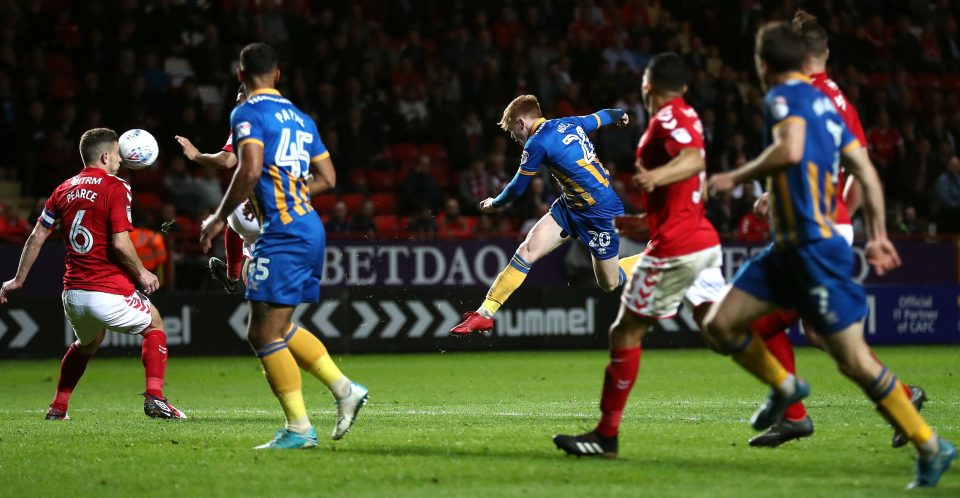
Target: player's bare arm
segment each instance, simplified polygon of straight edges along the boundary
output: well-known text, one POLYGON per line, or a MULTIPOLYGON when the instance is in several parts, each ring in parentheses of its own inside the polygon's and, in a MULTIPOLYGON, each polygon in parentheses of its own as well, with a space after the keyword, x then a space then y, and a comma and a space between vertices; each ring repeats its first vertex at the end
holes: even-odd
POLYGON ((236 166, 237 162, 237 158, 233 153, 222 150, 215 153, 202 153, 194 146, 190 140, 185 137, 175 135, 175 139, 182 148, 184 156, 188 159, 201 165, 215 169, 230 169, 236 166))
POLYGON ((336 172, 330 156, 325 156, 311 161, 310 168, 312 176, 308 183, 309 192, 311 196, 333 189, 336 185, 336 172))
POLYGON ((671 184, 694 176, 705 170, 706 164, 700 149, 692 146, 683 150, 667 164, 659 168, 648 170, 639 165, 636 173, 633 178, 635 185, 649 192, 653 191, 657 187, 671 184))
POLYGON ((859 183, 856 178, 851 177, 846 180, 846 182, 842 196, 843 201, 847 207, 851 218, 861 206, 862 202, 862 190, 859 183))
POLYGON ((0 304, 6 303, 10 292, 17 290, 22 287, 45 241, 53 231, 53 228, 47 228, 38 222, 31 233, 26 242, 22 253, 16 274, 13 279, 4 282, 0 290, 0 304))
POLYGON ((263 145, 254 141, 250 141, 240 144, 239 157, 239 165, 235 172, 231 182, 219 208, 202 223, 200 243, 202 251, 206 252, 210 249, 213 238, 223 230, 226 224, 226 220, 230 213, 234 211, 238 205, 250 196, 261 173, 263 160, 263 145))
POLYGON ((774 142, 769 146, 756 158, 733 171, 710 176, 709 183, 711 193, 726 191, 733 189, 736 185, 752 180, 766 177, 778 171, 797 164, 802 160, 804 151, 806 135, 806 124, 800 120, 794 119, 788 119, 778 124, 774 129, 774 142))
POLYGON ((123 232, 112 233, 110 243, 112 248, 122 268, 126 270, 134 279, 142 291, 146 294, 151 294, 159 288, 159 280, 155 275, 144 267, 129 236, 129 232, 123 232))
POLYGON ((882 275, 900 266, 901 262, 898 253, 886 235, 884 203, 880 181, 864 147, 848 147, 843 153, 843 160, 844 166, 859 182, 862 186, 865 226, 868 238, 866 253, 867 260, 874 268, 878 275, 882 275))

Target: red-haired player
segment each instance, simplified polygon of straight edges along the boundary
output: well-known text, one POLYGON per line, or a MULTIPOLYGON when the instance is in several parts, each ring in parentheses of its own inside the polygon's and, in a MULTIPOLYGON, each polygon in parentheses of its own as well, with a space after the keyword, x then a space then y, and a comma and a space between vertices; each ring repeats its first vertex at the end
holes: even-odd
MULTIPOLYGON (((244 234, 240 234, 235 226, 234 218, 247 224, 255 223, 251 217, 241 212, 231 217, 231 222, 225 231, 224 240, 226 262, 216 257, 210 257, 209 266, 212 277, 220 282, 228 293, 237 294, 241 292, 240 280, 245 261, 249 259, 249 247, 257 240, 244 235, 248 232, 253 233, 259 232, 259 226, 258 222, 255 231, 238 230, 244 234)), ((237 165, 238 161, 233 149, 233 137, 231 132, 221 150, 215 153, 201 153, 187 138, 180 136, 174 137, 181 146, 184 154, 188 159, 204 166, 216 169, 232 169, 237 165)), ((245 100, 244 85, 240 85, 236 99, 236 104, 240 106, 245 100)))
MULTIPOLYGON (((812 80, 811 84, 829 97, 847 126, 861 144, 867 143, 858 113, 846 98, 838 86, 825 72, 829 53, 827 32, 817 22, 816 18, 803 10, 798 10, 791 24, 792 29, 803 38, 808 54, 803 70, 812 80)), ((767 347, 771 352, 790 373, 796 374, 794 355, 786 330, 799 319, 795 311, 779 310, 754 322, 752 328, 764 338, 767 347)), ((750 440, 750 446, 775 447, 794 439, 810 436, 814 431, 812 422, 802 402, 797 402, 788 408, 782 420, 760 435, 750 440)), ((854 178, 849 178, 845 186, 842 170, 838 177, 838 189, 842 189, 843 195, 837 198, 835 228, 852 246, 853 236, 851 216, 860 205, 859 189, 854 178)), ((927 395, 922 388, 904 385, 908 396, 919 411, 922 407, 927 395)), ((897 449, 909 441, 898 431, 893 435, 892 446, 897 449)), ((758 215, 766 216, 766 193, 757 203, 758 215)))

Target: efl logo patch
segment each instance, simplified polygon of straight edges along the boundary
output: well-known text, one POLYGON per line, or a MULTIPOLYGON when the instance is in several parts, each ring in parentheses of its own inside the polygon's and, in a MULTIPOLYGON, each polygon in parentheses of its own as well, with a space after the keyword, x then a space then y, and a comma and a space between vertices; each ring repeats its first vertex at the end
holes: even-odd
POLYGON ((250 135, 251 133, 252 127, 250 123, 245 121, 246 122, 241 122, 236 125, 235 133, 239 139, 250 135))
POLYGON ((529 157, 528 151, 524 150, 521 155, 520 164, 522 165, 526 163, 529 157))
POLYGON ((770 107, 770 111, 773 118, 777 120, 781 120, 786 117, 789 112, 789 106, 785 97, 781 96, 777 96, 772 102, 770 107))

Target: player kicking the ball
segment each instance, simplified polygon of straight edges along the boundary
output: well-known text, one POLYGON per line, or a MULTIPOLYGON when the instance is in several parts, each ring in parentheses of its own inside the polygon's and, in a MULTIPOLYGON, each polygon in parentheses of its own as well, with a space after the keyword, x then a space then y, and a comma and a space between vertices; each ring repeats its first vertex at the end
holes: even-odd
POLYGON ((771 387, 771 394, 750 420, 754 428, 761 431, 780 421, 787 407, 810 393, 809 385, 786 370, 749 326, 754 320, 778 308, 797 309, 805 324, 806 332, 823 344, 843 374, 859 385, 876 405, 879 412, 914 445, 918 453, 915 478, 907 487, 934 487, 957 455, 954 445, 937 436, 923 419, 893 372, 877 361, 863 337, 863 320, 868 312, 863 288, 852 279, 854 255, 831 221, 838 191, 833 187, 842 156, 847 171, 856 177, 862 187, 867 234, 866 259, 881 275, 901 264, 895 248, 886 237, 882 192, 879 180, 866 152, 846 126, 829 97, 809 84, 809 80, 801 71, 807 52, 802 39, 784 22, 766 24, 758 33, 754 51, 758 76, 767 93, 764 97, 771 144, 756 158, 732 172, 711 176, 710 189, 721 192, 753 179, 767 177, 773 224, 773 244, 753 257, 735 276, 732 286, 708 314, 704 327, 718 351, 731 355, 736 363, 771 387))
POLYGON ((97 128, 85 132, 80 139, 80 154, 85 166, 81 172, 57 187, 46 203, 43 211, 25 245, 15 277, 0 287, 0 303, 6 303, 9 294, 22 286, 45 241, 53 231, 58 220, 69 229, 62 300, 65 315, 77 338, 63 357, 55 397, 46 415, 47 420, 68 420, 68 402, 90 359, 102 342, 107 330, 143 336, 141 359, 146 378, 144 411, 150 418, 185 419, 186 415, 167 401, 163 394, 163 388, 167 356, 167 345, 160 315, 146 296, 159 288, 158 278, 143 267, 127 232, 133 229, 130 210, 131 190, 127 182, 115 176, 121 164, 117 134, 111 129, 97 128), (136 292, 135 283, 143 292, 136 292))
MULTIPOLYGON (((225 261, 215 257, 210 257, 209 266, 212 277, 219 282, 228 294, 237 294, 242 291, 241 280, 245 272, 246 265, 252 253, 252 246, 256 241, 259 231, 259 224, 244 201, 230 216, 224 236, 225 261)), ((213 169, 233 169, 238 163, 233 147, 232 130, 221 150, 215 153, 201 153, 189 139, 178 135, 174 138, 182 148, 184 154, 189 160, 213 169)), ((240 84, 236 98, 236 105, 241 105, 246 99, 244 85, 240 84)))
POLYGON ((493 317, 510 296, 523 282, 532 265, 572 237, 586 244, 591 253, 597 282, 602 290, 609 292, 625 284, 627 273, 638 256, 618 260, 619 237, 614 228, 614 218, 624 213, 623 205, 611 187, 609 175, 595 154, 594 147, 587 134, 602 126, 614 124, 625 127, 629 118, 622 109, 605 109, 590 115, 549 120, 543 119, 537 98, 532 95, 523 95, 514 99, 505 109, 499 125, 515 140, 524 145, 518 172, 498 198, 488 198, 480 203, 481 212, 492 213, 522 195, 541 165, 545 165, 562 187, 562 197, 554 202, 549 212, 540 219, 520 245, 509 264, 497 277, 479 309, 464 314, 464 321, 450 330, 453 335, 460 335, 492 330, 494 323, 493 317))
POLYGON ((239 164, 221 205, 202 225, 200 243, 204 251, 209 250, 213 238, 223 230, 228 218, 244 199, 251 198, 262 226, 250 263, 246 296, 251 306, 246 338, 256 352, 272 390, 283 408, 286 424, 271 441, 257 447, 261 449, 311 448, 317 445, 317 435, 308 418, 302 394, 299 366, 315 375, 329 388, 337 401, 337 419, 332 434, 334 440, 340 440, 351 427, 360 409, 367 400, 367 388, 349 380, 335 365, 323 344, 312 334, 291 322, 295 307, 301 303, 319 302, 325 243, 325 234, 322 222, 310 203, 309 191, 333 187, 336 181, 333 165, 312 119, 279 94, 275 87, 280 75, 276 52, 267 44, 253 43, 241 50, 238 77, 245 85, 248 100, 231 113, 231 127, 239 164), (312 169, 315 174, 309 185, 307 176, 312 169))
POLYGON ((624 288, 617 317, 610 330, 610 362, 606 368, 600 403, 601 417, 594 431, 578 435, 557 435, 554 444, 569 455, 616 457, 618 450, 618 432, 626 402, 638 374, 642 340, 647 330, 659 320, 675 316, 681 303, 686 301, 699 324, 710 304, 718 299, 725 283, 720 269, 722 257, 718 234, 705 216, 701 193, 704 179, 705 155, 701 123, 696 112, 682 99, 687 87, 688 71, 681 57, 673 52, 653 56, 643 75, 642 92, 644 105, 651 118, 637 148, 637 172, 633 180, 643 189, 643 201, 650 233, 650 242, 637 263, 628 285, 624 288))
MULTIPOLYGON (((820 26, 815 17, 802 10, 798 10, 791 24, 792 29, 801 37, 807 50, 804 71, 811 79, 810 84, 821 91, 830 98, 847 127, 862 146, 867 144, 858 114, 834 81, 826 74, 826 65, 829 57, 828 38, 826 30, 820 26)), ((796 311, 778 310, 753 322, 752 328, 764 341, 767 347, 789 373, 796 375, 796 367, 793 348, 785 331, 800 319, 796 311)), ((787 408, 782 419, 761 434, 751 439, 748 444, 757 447, 775 447, 792 440, 813 435, 814 425, 802 401, 798 401, 787 408)), ((841 167, 837 174, 835 191, 843 194, 836 197, 835 208, 832 212, 835 230, 848 244, 852 246, 854 234, 851 217, 858 207, 858 190, 855 179, 850 179, 845 183, 845 176, 841 167)), ((903 388, 919 411, 928 397, 922 388, 903 384, 903 388)), ((757 215, 763 217, 768 215, 768 196, 766 192, 757 203, 757 215)), ((892 446, 897 449, 907 444, 908 440, 902 432, 895 430, 892 440, 892 446)))

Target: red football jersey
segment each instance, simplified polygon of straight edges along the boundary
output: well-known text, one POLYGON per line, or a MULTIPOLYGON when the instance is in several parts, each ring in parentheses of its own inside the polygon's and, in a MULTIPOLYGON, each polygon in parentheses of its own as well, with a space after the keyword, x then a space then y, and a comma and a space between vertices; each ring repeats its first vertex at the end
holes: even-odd
MULTIPOLYGON (((719 238, 712 224, 706 219, 701 194, 701 186, 705 178, 705 172, 675 183, 658 187, 651 192, 643 192, 641 197, 650 231, 649 254, 655 257, 672 257, 686 255, 718 245, 719 238)), ((702 133, 702 125, 695 110, 686 104, 682 98, 676 98, 666 103, 648 123, 648 128, 641 138, 637 150, 637 157, 646 169, 651 170, 665 165, 686 148, 695 148, 705 155, 702 133)))
MULTIPOLYGON (((848 101, 836 83, 828 77, 826 72, 810 75, 812 85, 820 90, 830 98, 850 131, 863 147, 867 147, 867 142, 858 112, 848 101)), ((838 175, 838 187, 837 192, 842 195, 837 195, 836 224, 851 224, 851 219, 842 196, 844 181, 842 169, 838 175)))
POLYGON ((54 190, 53 194, 49 197, 38 221, 48 228, 53 227, 57 220, 61 220, 67 241, 67 253, 65 261, 64 290, 77 289, 103 292, 127 296, 133 293, 135 286, 129 275, 119 266, 110 246, 110 235, 133 230, 131 219, 131 190, 127 182, 98 168, 85 168, 80 174, 69 179, 54 190))
POLYGON ((228 136, 227 140, 225 144, 222 148, 221 150, 224 151, 232 153, 234 152, 232 140, 232 130, 231 130, 228 136))

